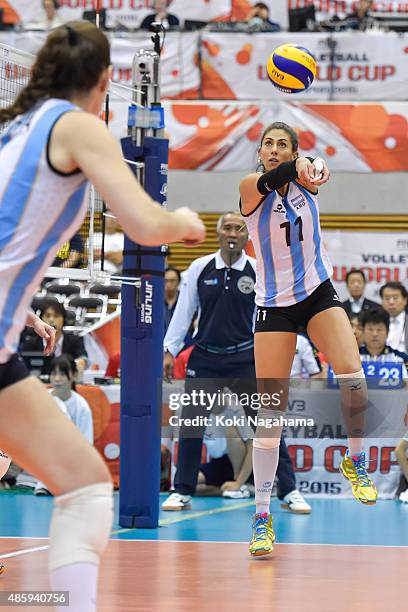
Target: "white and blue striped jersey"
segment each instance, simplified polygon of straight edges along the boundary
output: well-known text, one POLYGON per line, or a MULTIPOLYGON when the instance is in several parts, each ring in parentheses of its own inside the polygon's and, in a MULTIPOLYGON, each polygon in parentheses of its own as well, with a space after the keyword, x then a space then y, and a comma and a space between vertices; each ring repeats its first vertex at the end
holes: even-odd
POLYGON ((303 301, 323 282, 331 277, 333 270, 322 241, 320 227, 318 201, 317 197, 295 181, 290 181, 287 196, 282 196, 276 191, 271 192, 261 202, 254 212, 244 218, 253 244, 256 256, 256 305, 266 307, 284 307, 303 301))
POLYGON ((79 228, 86 211, 87 181, 82 173, 78 171, 67 175, 60 173, 51 167, 48 157, 48 145, 53 126, 64 113, 79 109, 67 100, 50 99, 26 114, 16 118, 0 138, 0 351, 0 363, 5 363, 16 350, 20 333, 24 326, 31 300, 47 268, 52 262, 59 247, 79 228))

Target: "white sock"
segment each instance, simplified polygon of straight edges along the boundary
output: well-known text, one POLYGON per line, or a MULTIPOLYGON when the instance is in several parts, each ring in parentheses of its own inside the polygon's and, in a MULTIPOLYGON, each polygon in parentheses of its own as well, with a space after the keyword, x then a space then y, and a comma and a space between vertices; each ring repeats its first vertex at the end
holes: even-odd
POLYGON ((73 564, 62 566, 51 572, 50 577, 51 588, 55 591, 69 591, 69 607, 63 606, 55 606, 56 612, 67 612, 67 610, 71 610, 75 612, 96 612, 96 605, 98 574, 98 566, 91 563, 73 563, 73 564))
POLYGON ((354 457, 360 454, 363 450, 363 445, 364 441, 363 438, 349 438, 348 441, 348 447, 350 456, 354 457))
POLYGON ((255 489, 255 493, 256 513, 269 513, 270 509, 270 500, 277 469, 279 457, 279 445, 269 449, 253 447, 253 466, 255 489))

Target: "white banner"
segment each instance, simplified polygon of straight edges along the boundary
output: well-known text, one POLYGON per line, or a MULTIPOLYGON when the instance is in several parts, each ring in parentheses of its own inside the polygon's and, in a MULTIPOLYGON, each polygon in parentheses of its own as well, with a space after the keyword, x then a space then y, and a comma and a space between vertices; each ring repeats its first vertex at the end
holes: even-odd
MULTIPOLYGON (((359 0, 288 0, 288 5, 289 9, 299 9, 314 4, 316 13, 316 19, 319 21, 329 19, 336 16, 342 19, 347 15, 355 11, 359 0)), ((381 0, 374 0, 371 8, 371 12, 396 13, 403 13, 408 12, 408 2, 381 0)))
MULTIPOLYGON (((132 29, 138 28, 145 17, 152 13, 153 0, 101 0, 99 3, 101 8, 106 9, 106 27, 111 28, 122 27, 132 29)), ((96 4, 96 0, 60 0, 61 9, 60 14, 63 19, 68 20, 78 19, 82 18, 83 11, 95 9, 96 4)))
POLYGON ((292 33, 288 42, 288 33, 262 34, 218 33, 204 31, 202 43, 202 89, 204 98, 213 99, 284 99, 289 101, 330 100, 378 100, 383 99, 406 100, 408 88, 408 34, 398 35, 392 32, 371 34, 359 33, 340 33, 331 38, 335 42, 334 63, 331 63, 328 34, 318 33, 292 33), (279 92, 271 83, 267 75, 266 66, 268 58, 275 48, 286 42, 302 45, 311 51, 316 57, 318 66, 315 82, 306 92, 292 96, 279 92))
MULTIPOLYGON (((231 19, 236 20, 244 20, 254 2, 250 0, 187 0, 172 0, 169 11, 179 17, 181 24, 185 20, 210 21, 231 19)), ((283 30, 287 28, 288 20, 288 7, 293 9, 305 7, 313 3, 315 7, 317 21, 329 19, 335 15, 341 19, 355 10, 358 0, 263 0, 270 8, 270 19, 280 24, 283 30)), ((124 26, 130 28, 137 28, 146 15, 152 12, 153 0, 101 0, 100 5, 107 10, 107 27, 124 26)), ((9 0, 1 4, 7 5, 7 11, 13 11, 20 21, 27 22, 34 21, 42 12, 42 0, 9 0)), ((93 10, 96 5, 96 0, 60 0, 60 14, 62 18, 69 20, 81 18, 84 10, 93 10)), ((397 13, 408 12, 408 2, 375 0, 372 7, 372 12, 392 12, 397 13)))
POLYGON ((345 284, 346 273, 351 269, 362 269, 365 273, 367 280, 366 297, 381 303, 379 292, 380 287, 387 282, 394 281, 399 281, 407 286, 408 276, 408 237, 406 233, 391 233, 332 231, 323 230, 323 238, 334 268, 334 284, 342 300, 349 299, 345 284))
MULTIPOLYGON (((167 34, 161 57, 161 96, 169 98, 197 98, 199 89, 200 77, 198 66, 195 60, 198 50, 198 32, 185 33, 172 32, 167 34)), ((130 86, 132 81, 132 62, 136 51, 142 48, 152 49, 153 45, 147 33, 139 32, 131 36, 115 37, 111 38, 111 53, 113 68, 113 80, 121 83, 130 86)), ((43 43, 46 34, 42 32, 0 32, 0 42, 24 51, 35 54, 43 43)), ((131 100, 131 92, 121 91, 127 100, 131 100)))
POLYGON ((408 103, 393 102, 378 104, 293 104, 286 102, 255 102, 217 102, 182 104, 175 102, 166 104, 166 118, 170 140, 170 168, 175 169, 231 171, 236 170, 248 171, 256 166, 257 150, 263 130, 274 121, 283 121, 294 127, 298 135, 301 154, 325 157, 332 171, 366 172, 408 171, 408 103))
POLYGON ((4 11, 4 19, 6 23, 30 22, 35 20, 42 11, 42 5, 41 0, 9 0, 1 3, 1 7, 4 11))
MULTIPOLYGON (((171 0, 169 8, 169 12, 177 16, 182 24, 185 20, 210 21, 227 20, 231 18, 235 20, 244 20, 253 4, 252 0, 171 0)), ((121 26, 133 29, 139 27, 144 17, 151 13, 153 9, 153 0, 101 0, 100 5, 106 9, 107 18, 106 25, 112 28, 121 26)), ((26 22, 33 22, 42 12, 42 0, 8 0, 9 9, 17 15, 19 20, 26 22)), ((60 0, 60 16, 66 20, 81 19, 84 10, 95 10, 96 0, 60 0)), ((271 11, 271 20, 280 23, 282 28, 287 28, 287 0, 265 0, 271 11)))
MULTIPOLYGON (((286 442, 296 473, 297 487, 303 495, 317 497, 334 496, 352 498, 350 483, 339 473, 339 464, 342 456, 347 448, 347 442, 343 439, 301 439, 295 440, 287 437, 286 442)), ((369 463, 369 474, 377 487, 380 499, 394 499, 399 482, 401 472, 394 451, 400 439, 368 439, 365 444, 366 459, 369 463)))
MULTIPOLYGON (((341 497, 352 497, 350 483, 339 473, 339 465, 342 457, 347 449, 347 433, 341 416, 340 399, 338 392, 324 387, 323 381, 319 381, 312 390, 305 385, 291 387, 285 418, 312 418, 314 426, 285 426, 283 432, 296 475, 298 489, 304 494, 319 497, 330 495, 341 497)), ((407 406, 407 394, 405 390, 391 391, 369 390, 369 398, 371 403, 366 415, 367 436, 364 442, 368 471, 378 488, 380 499, 394 498, 400 477, 400 469, 394 451, 396 446, 405 432, 404 420, 407 406)), ((162 436, 168 440, 177 439, 179 434, 177 419, 185 417, 182 408, 170 402, 185 393, 184 381, 176 380, 173 385, 163 382, 163 414, 167 418, 163 421, 162 436)), ((203 414, 210 415, 203 407, 203 414)), ((220 380, 220 389, 225 381, 220 380)), ((221 427, 218 435, 223 436, 221 427)))

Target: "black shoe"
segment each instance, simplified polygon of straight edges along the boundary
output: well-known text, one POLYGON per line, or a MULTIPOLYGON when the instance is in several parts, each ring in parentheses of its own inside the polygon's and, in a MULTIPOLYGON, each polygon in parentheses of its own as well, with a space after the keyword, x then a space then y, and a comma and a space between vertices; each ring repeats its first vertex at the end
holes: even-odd
POLYGON ((49 490, 44 487, 39 487, 41 488, 35 489, 34 494, 34 495, 39 496, 52 496, 52 495, 49 490))

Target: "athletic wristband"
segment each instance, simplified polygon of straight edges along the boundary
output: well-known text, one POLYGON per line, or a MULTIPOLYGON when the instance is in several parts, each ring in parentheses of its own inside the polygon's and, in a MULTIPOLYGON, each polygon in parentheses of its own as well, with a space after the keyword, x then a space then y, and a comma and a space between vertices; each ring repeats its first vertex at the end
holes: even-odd
POLYGON ((257 190, 263 195, 267 195, 273 191, 281 187, 293 179, 297 178, 296 164, 296 160, 283 162, 278 167, 263 174, 257 181, 257 190))

